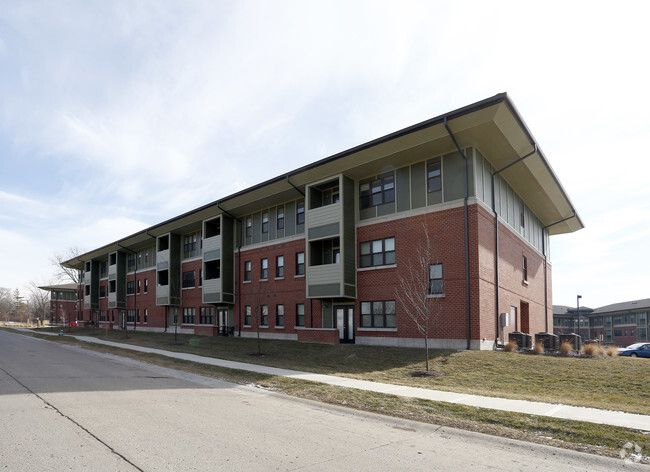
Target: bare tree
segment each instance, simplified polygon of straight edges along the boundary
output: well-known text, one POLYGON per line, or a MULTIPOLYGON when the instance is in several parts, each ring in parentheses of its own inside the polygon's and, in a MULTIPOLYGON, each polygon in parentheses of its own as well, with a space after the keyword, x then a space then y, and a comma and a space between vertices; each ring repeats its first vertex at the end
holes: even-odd
POLYGON ((77 246, 72 246, 61 253, 54 253, 50 259, 51 264, 56 267, 54 277, 60 282, 72 282, 79 286, 81 279, 80 270, 71 268, 64 265, 65 262, 75 258, 84 253, 83 249, 77 246))
POLYGON ((50 296, 50 292, 40 289, 38 283, 34 281, 30 281, 29 288, 29 295, 27 301, 28 308, 32 316, 40 320, 46 320, 49 314, 50 296))
POLYGON ((433 242, 428 230, 428 225, 423 222, 422 227, 423 238, 422 242, 411 250, 411 254, 405 263, 400 262, 400 269, 397 279, 397 285, 395 289, 397 299, 402 303, 403 310, 413 322, 424 339, 426 370, 429 371, 429 339, 436 323, 442 312, 442 305, 441 300, 438 296, 442 291, 442 279, 437 278, 437 272, 441 267, 435 258, 433 242))
POLYGON ((256 294, 252 300, 253 303, 251 316, 256 328, 257 340, 257 354, 258 356, 262 355, 261 347, 260 328, 262 326, 267 326, 269 317, 269 302, 271 299, 271 294, 269 293, 268 284, 264 283, 260 283, 256 294))
POLYGON ((8 322, 11 313, 13 309, 13 299, 10 288, 0 287, 0 315, 5 322, 8 322))

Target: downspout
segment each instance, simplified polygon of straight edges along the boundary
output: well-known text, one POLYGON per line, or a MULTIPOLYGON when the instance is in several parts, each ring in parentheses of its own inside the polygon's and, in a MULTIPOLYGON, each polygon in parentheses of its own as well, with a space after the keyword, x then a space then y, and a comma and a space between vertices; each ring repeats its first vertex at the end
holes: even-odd
POLYGON ((468 217, 468 169, 467 158, 450 129, 448 125, 447 115, 444 118, 444 125, 455 146, 462 157, 464 162, 464 227, 465 249, 465 268, 466 290, 466 310, 467 340, 466 349, 470 350, 471 331, 471 327, 470 323, 471 319, 470 315, 471 311, 470 302, 470 283, 469 276, 470 272, 469 263, 469 240, 468 217))
POLYGON ((495 286, 496 330, 497 338, 499 338, 501 328, 499 320, 500 309, 499 296, 499 286, 500 282, 499 275, 499 243, 498 220, 498 214, 496 210, 495 191, 495 176, 518 163, 529 157, 537 152, 537 144, 533 142, 534 146, 534 150, 498 170, 494 171, 491 176, 491 187, 492 209, 495 220, 495 247, 494 251, 495 277, 495 286))
POLYGON ((570 216, 545 226, 542 229, 542 250, 544 257, 544 297, 545 319, 545 323, 546 331, 549 332, 548 307, 548 295, 547 266, 547 262, 548 258, 546 252, 545 236, 544 231, 550 227, 568 220, 574 218, 576 215, 575 209, 572 209, 573 214, 570 216))
POLYGON ((305 193, 297 187, 291 182, 289 178, 289 174, 287 174, 286 177, 286 181, 297 191, 304 197, 305 195, 305 193))
MULTIPOLYGON (((232 214, 220 206, 220 202, 217 202, 217 207, 224 213, 228 215, 232 218, 238 222, 239 230, 238 240, 237 255, 237 277, 236 281, 237 289, 238 320, 238 336, 241 337, 241 329, 242 325, 241 320, 242 315, 241 308, 241 249, 243 237, 243 224, 242 220, 236 217, 232 214)), ((227 319, 226 322, 227 325, 227 319)))

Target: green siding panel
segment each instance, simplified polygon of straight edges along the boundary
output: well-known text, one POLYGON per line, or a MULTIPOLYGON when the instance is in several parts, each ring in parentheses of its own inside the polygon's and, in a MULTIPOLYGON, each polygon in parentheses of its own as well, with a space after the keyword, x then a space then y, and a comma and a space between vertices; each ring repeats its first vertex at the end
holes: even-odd
POLYGON ((259 212, 252 215, 252 235, 253 243, 257 243, 261 242, 261 213, 259 212))
POLYGON ((285 236, 292 236, 295 234, 296 212, 296 208, 295 201, 285 203, 285 236))
POLYGON ((411 166, 410 184, 411 190, 411 199, 412 209, 423 207, 427 204, 426 199, 426 167, 424 161, 411 166))
POLYGON ((204 293, 203 296, 203 302, 206 303, 219 303, 222 301, 221 298, 221 293, 216 292, 218 293, 204 293))
POLYGON ((410 210, 410 172, 408 167, 404 167, 396 170, 396 188, 397 212, 410 210))
POLYGON ((308 296, 313 297, 336 297, 340 296, 340 284, 336 283, 312 285, 308 286, 308 296))
POLYGON ((464 198, 464 161, 458 152, 444 155, 442 162, 442 171, 443 183, 444 201, 447 202, 464 198))
POLYGON ((377 216, 382 216, 389 215, 395 213, 395 202, 391 202, 381 205, 379 205, 375 208, 377 208, 377 216))
POLYGON ((339 236, 340 232, 340 226, 339 222, 329 224, 320 226, 312 228, 309 228, 308 235, 309 240, 324 238, 328 237, 339 236))

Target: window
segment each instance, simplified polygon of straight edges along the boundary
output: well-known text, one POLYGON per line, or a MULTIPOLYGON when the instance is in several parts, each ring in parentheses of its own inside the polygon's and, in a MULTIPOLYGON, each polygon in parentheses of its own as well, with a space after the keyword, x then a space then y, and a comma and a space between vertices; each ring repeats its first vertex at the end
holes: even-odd
POLYGON ((296 275, 304 275, 305 273, 305 261, 304 252, 300 252, 296 254, 296 275))
POLYGON ((214 260, 205 262, 206 276, 205 274, 206 280, 220 279, 220 267, 221 261, 218 259, 214 260))
POLYGON ((281 255, 276 257, 276 277, 280 278, 284 277, 284 256, 281 255))
POLYGON ((109 283, 109 293, 116 293, 116 280, 110 280, 109 283))
POLYGON ((276 306, 276 326, 280 327, 284 327, 284 305, 280 304, 279 304, 277 305, 276 306))
POLYGON ((135 270, 136 266, 136 254, 132 253, 134 254, 128 254, 127 257, 127 272, 131 272, 135 270))
POLYGON ((360 201, 359 205, 361 209, 369 208, 387 203, 393 202, 395 194, 394 191, 394 176, 392 172, 381 175, 374 180, 370 180, 360 183, 359 188, 360 201))
POLYGON ((131 281, 127 282, 127 295, 131 295, 135 293, 135 281, 131 281))
POLYGON ((277 207, 277 217, 276 224, 277 230, 285 229, 284 228, 284 208, 284 206, 277 207))
POLYGON ((263 258, 262 260, 261 258, 261 265, 260 280, 264 280, 268 279, 268 260, 267 258, 263 258))
POLYGON ((304 200, 301 200, 297 202, 296 216, 296 224, 299 225, 303 225, 305 222, 305 204, 304 200))
POLYGON ((427 162, 427 188, 428 192, 435 192, 441 190, 441 160, 439 156, 427 162))
POLYGON ((252 265, 251 261, 245 261, 244 266, 244 281, 251 281, 251 273, 252 265))
POLYGON ((136 312, 136 319, 137 323, 140 323, 140 309, 137 309, 136 312))
POLYGON ((262 211, 262 233, 268 233, 269 231, 269 215, 268 211, 264 211, 263 213, 262 211))
POLYGON ((245 326, 251 326, 251 321, 252 315, 251 306, 247 305, 245 307, 244 322, 245 326))
POLYGON ((431 295, 440 294, 444 294, 443 275, 443 264, 430 264, 429 267, 429 288, 428 293, 431 295))
POLYGON ((396 328, 396 320, 395 301, 370 301, 368 302, 361 302, 361 327, 388 328, 396 328))
POLYGON ((187 272, 183 272, 183 280, 182 287, 185 288, 191 288, 195 287, 195 271, 189 271, 187 272))
POLYGON ((144 311, 144 323, 148 323, 148 311, 146 308, 144 311))
POLYGON ((395 237, 370 241, 360 243, 360 267, 369 267, 395 264, 395 237))
POLYGON ((135 323, 136 315, 135 310, 130 309, 132 310, 127 310, 127 318, 126 322, 129 323, 135 323))
POLYGON ((250 217, 246 217, 246 221, 245 236, 248 238, 252 237, 252 217, 248 216, 250 217))
POLYGON ((100 313, 100 321, 107 321, 107 314, 106 310, 101 310, 100 313))
POLYGON ((296 307, 296 326, 304 326, 305 324, 305 309, 304 304, 297 304, 296 307))
POLYGON ((137 293, 140 294, 141 292, 141 280, 138 280, 137 283, 137 293))
POLYGON ((183 311, 183 324, 194 324, 195 322, 195 308, 184 308, 183 311))
POLYGON ((183 237, 183 258, 187 258, 194 257, 200 254, 199 248, 200 232, 194 232, 183 237))
POLYGON ((200 324, 213 324, 214 318, 214 307, 201 307, 200 310, 200 321, 199 319, 200 324))
POLYGON ((148 293, 148 279, 145 279, 144 282, 144 293, 148 293))
POLYGON ((202 285, 203 275, 203 269, 199 269, 199 287, 203 286, 202 285))
POLYGON ((519 206, 520 220, 520 228, 523 230, 525 227, 525 216, 524 203, 522 202, 521 201, 519 206))
POLYGON ((523 277, 523 281, 526 282, 527 282, 527 258, 524 256, 522 256, 522 263, 523 277))
POLYGON ((107 269, 107 261, 102 261, 100 264, 100 278, 104 278, 107 277, 108 274, 107 269))
POLYGON ((101 287, 100 285, 100 298, 102 298, 106 297, 106 286, 102 285, 101 287))
POLYGON ((268 326, 268 305, 261 305, 261 312, 260 325, 263 326, 268 326))

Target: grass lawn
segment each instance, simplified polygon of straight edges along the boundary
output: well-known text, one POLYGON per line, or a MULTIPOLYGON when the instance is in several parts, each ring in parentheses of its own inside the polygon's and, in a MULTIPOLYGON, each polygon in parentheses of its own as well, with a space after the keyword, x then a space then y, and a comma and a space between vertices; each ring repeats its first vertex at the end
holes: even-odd
MULTIPOLYGON (((647 393, 647 380, 650 376, 650 361, 645 359, 611 358, 595 359, 529 355, 500 352, 477 352, 432 351, 431 368, 446 374, 441 377, 412 377, 411 372, 424 369, 423 350, 351 345, 306 344, 289 341, 262 340, 262 356, 251 355, 257 352, 257 340, 248 338, 178 335, 176 345, 173 334, 166 334, 129 331, 127 339, 123 331, 80 328, 66 328, 66 334, 87 335, 122 343, 129 343, 161 349, 292 369, 443 390, 619 410, 650 415, 650 397, 647 393)), ((646 456, 650 450, 650 434, 609 426, 491 410, 342 388, 304 381, 216 367, 105 346, 82 343, 86 348, 133 358, 159 365, 244 384, 251 384, 278 392, 329 403, 421 421, 616 457, 625 443, 632 442, 641 446, 646 456)), ((60 337, 46 337, 61 342, 80 343, 71 338, 60 337)))
POLYGON ((650 361, 643 359, 619 358, 584 358, 534 355, 488 351, 454 351, 432 350, 430 367, 446 375, 439 377, 412 377, 411 372, 424 369, 424 353, 422 349, 334 344, 299 343, 292 341, 262 340, 261 345, 264 356, 253 356, 257 351, 257 340, 249 338, 177 335, 178 344, 174 346, 174 335, 130 330, 126 339, 124 331, 83 328, 70 328, 69 334, 92 335, 98 338, 167 350, 290 369, 349 377, 374 381, 465 393, 575 405, 645 414, 650 414, 650 397, 647 390, 647 382, 650 377, 650 361))

